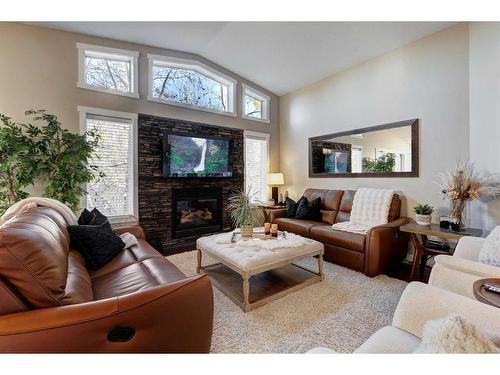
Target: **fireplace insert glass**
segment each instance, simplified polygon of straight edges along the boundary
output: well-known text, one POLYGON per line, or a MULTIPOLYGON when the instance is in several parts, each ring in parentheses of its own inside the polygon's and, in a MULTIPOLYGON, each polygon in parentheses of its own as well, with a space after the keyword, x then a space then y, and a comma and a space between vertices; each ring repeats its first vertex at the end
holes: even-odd
POLYGON ((221 202, 221 191, 218 189, 180 189, 174 190, 173 209, 173 220, 174 238, 221 231, 222 227, 221 202))

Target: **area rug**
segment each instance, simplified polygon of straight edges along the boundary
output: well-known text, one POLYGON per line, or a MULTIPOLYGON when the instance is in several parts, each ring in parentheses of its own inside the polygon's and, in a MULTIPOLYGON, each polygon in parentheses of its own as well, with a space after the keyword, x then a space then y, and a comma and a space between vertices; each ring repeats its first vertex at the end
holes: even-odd
MULTIPOLYGON (((319 346, 326 347, 342 353, 352 352, 377 330, 391 323, 393 314, 401 294, 407 283, 384 275, 370 278, 360 273, 325 261, 324 265, 325 281, 313 285, 247 313, 243 313, 241 309, 214 287, 214 327, 211 352, 216 353, 302 353, 319 346)), ((195 275, 196 251, 192 251, 167 257, 172 262, 187 275, 195 275)), ((300 264, 317 270, 317 261, 312 258, 301 261, 300 264)), ((211 261, 208 257, 204 256, 204 265, 211 261)))

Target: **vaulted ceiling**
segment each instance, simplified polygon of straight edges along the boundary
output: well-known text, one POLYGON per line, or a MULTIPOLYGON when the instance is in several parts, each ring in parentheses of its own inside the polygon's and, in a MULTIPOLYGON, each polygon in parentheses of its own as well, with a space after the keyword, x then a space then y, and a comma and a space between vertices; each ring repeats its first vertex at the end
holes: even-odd
POLYGON ((421 38, 453 25, 453 22, 38 22, 37 25, 86 34, 198 54, 256 83, 278 95, 283 95, 345 69, 403 46, 421 38))

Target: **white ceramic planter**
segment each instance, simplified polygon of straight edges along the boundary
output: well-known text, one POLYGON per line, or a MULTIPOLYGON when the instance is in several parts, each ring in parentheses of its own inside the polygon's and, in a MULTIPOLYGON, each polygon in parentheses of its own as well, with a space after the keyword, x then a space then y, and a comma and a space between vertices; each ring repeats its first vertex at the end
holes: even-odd
POLYGON ((425 226, 429 226, 431 223, 431 215, 426 215, 416 214, 416 216, 415 220, 417 224, 425 226))

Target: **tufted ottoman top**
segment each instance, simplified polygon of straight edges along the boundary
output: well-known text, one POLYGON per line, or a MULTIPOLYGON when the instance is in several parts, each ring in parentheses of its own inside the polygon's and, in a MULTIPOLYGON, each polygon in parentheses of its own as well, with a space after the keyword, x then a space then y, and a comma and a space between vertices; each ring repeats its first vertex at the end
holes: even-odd
POLYGON ((232 268, 247 272, 272 266, 291 259, 320 254, 324 253, 324 246, 320 242, 291 233, 286 232, 286 238, 280 237, 276 239, 242 239, 235 242, 231 242, 232 232, 202 237, 197 240, 197 249, 202 251, 219 259, 232 268))

